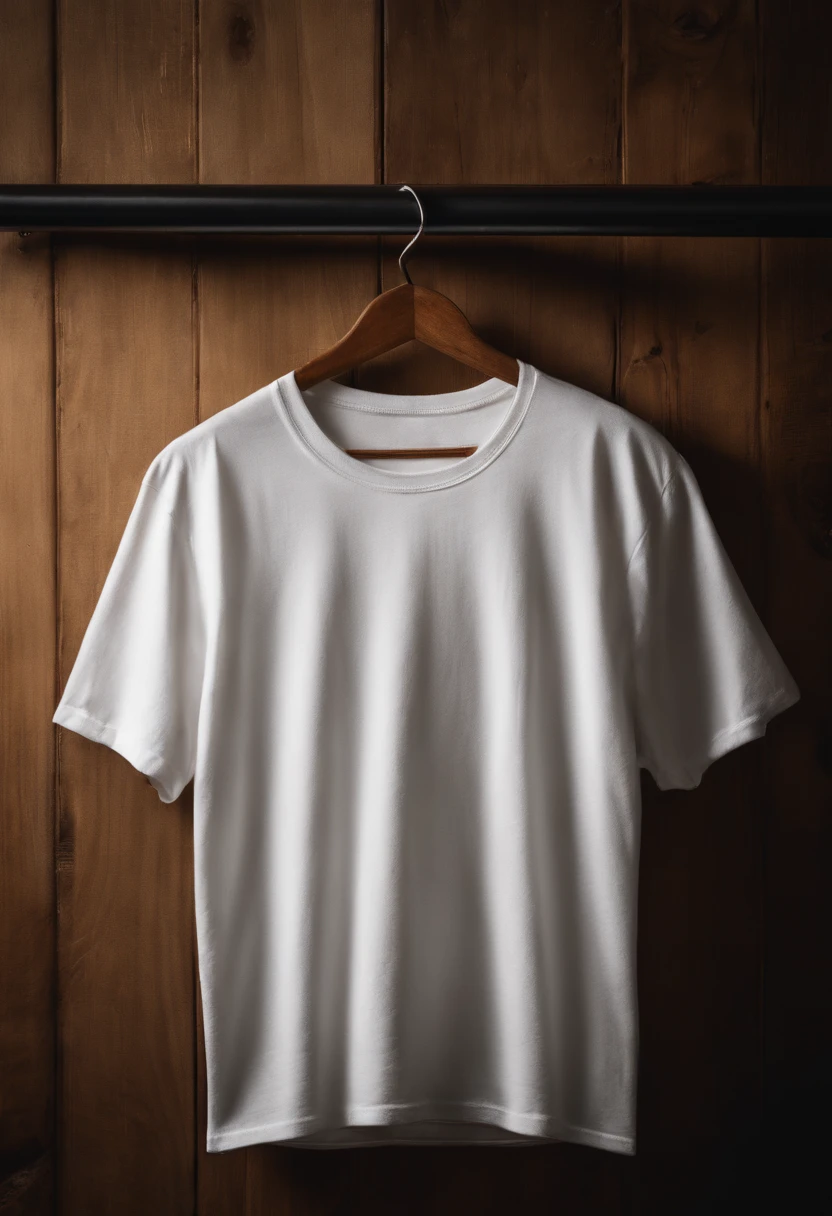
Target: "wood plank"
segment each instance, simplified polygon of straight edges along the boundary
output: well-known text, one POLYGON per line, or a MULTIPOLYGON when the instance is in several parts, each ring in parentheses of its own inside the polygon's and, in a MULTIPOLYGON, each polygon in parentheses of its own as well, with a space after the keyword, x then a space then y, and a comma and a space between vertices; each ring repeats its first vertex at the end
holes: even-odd
POLYGON ((619 18, 614 6, 593 0, 580 4, 532 2, 510 7, 498 0, 457 0, 453 5, 407 0, 385 4, 385 180, 412 184, 604 184, 618 181, 620 105, 619 18))
MULTIPOLYGON (((207 183, 371 183, 379 178, 379 146, 376 120, 380 34, 375 0, 282 0, 270 6, 244 2, 233 6, 202 5, 200 15, 200 180, 207 183)), ((378 275, 375 238, 357 240, 248 241, 202 254, 199 269, 200 418, 207 418, 336 341, 376 292, 378 275)), ((219 1154, 205 1152, 207 1102, 203 1029, 200 1010, 198 1050, 199 1116, 197 1128, 198 1210, 206 1216, 233 1216, 292 1211, 299 1214, 319 1210, 321 1190, 329 1192, 329 1173, 344 1166, 341 1155, 316 1154, 314 1177, 294 1181, 292 1150, 261 1146, 219 1154)))
MULTIPOLYGON (((715 763, 696 790, 660 792, 645 773, 639 924, 641 1042, 637 1210, 645 1212, 687 1210, 691 1177, 714 1136, 734 1123, 742 1103, 755 1097, 760 1078, 761 812, 765 797, 760 765, 768 741, 750 744, 715 763)), ((620 402, 662 430, 691 464, 720 535, 757 610, 764 616, 757 356, 759 253, 756 241, 693 239, 623 240, 620 402)), ((680 184, 693 182, 752 183, 759 180, 755 8, 751 0, 721 10, 694 10, 672 0, 630 0, 625 9, 624 179, 629 183, 680 184)))
POLYGON ((206 183, 253 184, 303 183, 366 184, 376 180, 375 116, 377 92, 377 25, 375 0, 278 0, 270 4, 241 0, 233 5, 204 3, 200 7, 200 179, 206 183))
MULTIPOLYGON (((385 115, 385 180, 445 184, 610 184, 618 180, 619 51, 616 15, 599 2, 577 6, 528 4, 515 12, 498 3, 469 2, 453 5, 390 4, 386 12, 385 115), (557 114, 569 113, 569 122, 558 123, 557 114)), ((408 265, 415 282, 448 293, 486 340, 559 376, 610 396, 614 375, 615 241, 599 239, 494 240, 421 238, 408 265)), ((377 391, 448 391, 473 385, 482 377, 431 350, 410 345, 360 370, 359 383, 377 391)), ((387 289, 401 280, 396 260, 404 242, 386 239, 383 284, 387 289)))
MULTIPOLYGON (((194 1210, 194 1021, 192 825, 190 787, 175 805, 166 806, 122 757, 69 731, 60 731, 59 958, 61 1161, 60 1211, 68 1213, 180 1213, 194 1210)), ((98 597, 146 469, 157 451, 196 420, 192 255, 135 243, 132 249, 93 239, 61 243, 56 257, 58 401, 60 663, 63 685, 98 597)), ((189 181, 196 176, 192 10, 171 0, 147 0, 139 6, 62 0, 58 51, 60 90, 60 173, 62 181, 189 181)))
MULTIPOLYGON (((54 956, 56 935, 54 881, 54 731, 51 722, 55 682, 54 370, 52 356, 52 272, 48 240, 22 242, 16 234, 0 237, 0 449, 0 685, 3 695, 0 723, 0 965, 0 1211, 44 1216, 53 1210, 55 1157, 54 1116, 54 956)), ((50 182, 54 180, 53 84, 51 67, 52 5, 40 0, 25 6, 0 0, 0 176, 3 182, 50 182)))
MULTIPOLYGON (((386 5, 385 163, 387 180, 412 184, 543 183, 614 183, 619 177, 620 30, 617 9, 596 0, 580 5, 534 3, 512 6, 463 0, 452 5, 397 2, 386 5)), ((486 340, 545 370, 611 398, 615 387, 618 251, 614 239, 463 240, 434 238, 419 243, 409 266, 414 282, 447 292, 486 340)), ((496 1148, 420 1150, 417 1162, 403 1154, 395 1164, 406 1173, 402 1193, 414 1199, 409 1211, 549 1212, 555 1199, 558 1212, 629 1212, 630 1159, 568 1144, 509 1153, 496 1148)), ((483 377, 426 349, 414 346, 362 367, 360 385, 379 391, 444 391, 472 385, 483 377)), ((385 240, 384 287, 401 281, 395 259, 404 242, 385 240)), ((366 1211, 385 1211, 385 1164, 371 1174, 376 1191, 367 1197, 366 1211)))
POLYGON ((68 183, 187 183, 194 180, 196 153, 194 66, 194 16, 192 6, 168 0, 94 0, 58 0, 58 91, 59 180, 68 183))
MULTIPOLYGON (((173 806, 162 805, 155 792, 121 756, 72 732, 60 730, 59 953, 62 1140, 62 1212, 179 1213, 193 1206, 193 1127, 194 983, 191 942, 193 892, 191 789, 173 806)), ((148 253, 74 248, 59 251, 56 264, 58 329, 60 654, 63 685, 100 592, 145 471, 156 452, 193 423, 193 354, 190 323, 191 261, 148 253)))
MULTIPOLYGON (((386 5, 385 116, 385 180, 440 184, 611 184, 618 180, 620 65, 619 27, 616 12, 597 0, 581 5, 528 4, 511 9, 495 0, 484 3, 465 0, 452 6, 399 3, 386 5)), ((609 396, 614 386, 616 242, 602 239, 471 240, 422 238, 408 266, 415 282, 444 291, 456 301, 486 340, 553 373, 609 396)), ((409 346, 362 369, 361 384, 379 391, 437 391, 467 387, 483 377, 429 350, 409 346)), ((384 287, 401 281, 396 261, 403 241, 385 240, 384 287)))
MULTIPOLYGON (((828 1179, 822 1175, 832 1079, 829 1028, 832 1017, 832 888, 829 877, 832 860, 829 795, 832 768, 832 704, 829 691, 832 639, 829 624, 832 605, 832 433, 829 385, 832 372, 832 251, 827 240, 764 240, 762 433, 767 492, 767 595, 771 625, 803 696, 773 739, 765 767, 770 794, 766 827, 765 1088, 765 1145, 776 1145, 776 1160, 766 1173, 770 1188, 776 1181, 794 1211, 831 1201, 828 1179), (783 1111, 800 1110, 802 1133, 789 1127, 783 1111)), ((832 31, 832 12, 827 5, 801 0, 785 8, 766 0, 760 11, 764 79, 763 178, 766 185, 832 185, 832 131, 830 127, 830 80, 825 53, 832 31)))

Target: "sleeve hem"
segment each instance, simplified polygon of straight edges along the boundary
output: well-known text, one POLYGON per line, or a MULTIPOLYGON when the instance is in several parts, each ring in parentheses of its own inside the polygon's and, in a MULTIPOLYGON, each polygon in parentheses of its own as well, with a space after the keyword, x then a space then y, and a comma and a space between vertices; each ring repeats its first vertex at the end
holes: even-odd
POLYGON ((93 741, 104 744, 123 757, 139 772, 148 778, 162 802, 168 804, 174 802, 184 787, 176 784, 165 771, 165 762, 159 755, 116 726, 101 721, 79 707, 61 702, 53 713, 52 721, 93 741))
MULTIPOLYGON (((686 770, 677 774, 653 772, 659 790, 681 789, 686 790, 697 788, 707 770, 717 759, 744 744, 765 735, 768 724, 776 716, 799 701, 801 694, 796 684, 782 687, 752 714, 727 727, 723 728, 713 736, 699 761, 686 770)), ((640 765, 653 771, 653 767, 639 758, 640 765)))

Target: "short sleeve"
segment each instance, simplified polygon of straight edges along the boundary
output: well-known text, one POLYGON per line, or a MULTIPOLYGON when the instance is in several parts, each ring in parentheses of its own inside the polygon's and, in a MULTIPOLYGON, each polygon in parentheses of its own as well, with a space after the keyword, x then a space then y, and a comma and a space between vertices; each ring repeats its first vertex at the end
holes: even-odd
POLYGON ((195 562, 186 519, 176 508, 182 496, 173 476, 163 477, 158 456, 143 480, 52 721, 115 750, 148 778, 164 804, 175 801, 195 772, 197 729, 204 665, 205 636, 195 562))
POLYGON ((650 519, 629 561, 628 574, 634 622, 633 668, 635 736, 639 767, 648 768, 660 789, 690 789, 698 786, 707 767, 721 755, 765 733, 768 721, 800 699, 799 689, 756 613, 710 517, 695 475, 683 457, 677 453, 654 517, 650 519))

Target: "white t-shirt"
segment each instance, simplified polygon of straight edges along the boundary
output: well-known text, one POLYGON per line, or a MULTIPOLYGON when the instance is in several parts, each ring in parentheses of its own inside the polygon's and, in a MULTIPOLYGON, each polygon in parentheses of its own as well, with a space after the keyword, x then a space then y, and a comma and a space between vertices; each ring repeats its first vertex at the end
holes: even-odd
POLYGON ((638 1050, 636 927, 641 812, 639 767, 649 769, 661 789, 692 789, 715 758, 765 732, 767 722, 801 695, 727 558, 689 464, 657 429, 618 406, 521 363, 518 387, 494 379, 464 391, 425 396, 382 395, 327 382, 301 395, 292 372, 197 425, 158 452, 145 477, 52 721, 112 748, 148 777, 166 804, 194 777, 195 901, 208 1085, 207 1151, 278 1141, 313 1146, 438 1142, 524 1144, 557 1139, 634 1154, 638 1050), (362 460, 344 448, 475 445, 474 455, 414 461, 362 460))

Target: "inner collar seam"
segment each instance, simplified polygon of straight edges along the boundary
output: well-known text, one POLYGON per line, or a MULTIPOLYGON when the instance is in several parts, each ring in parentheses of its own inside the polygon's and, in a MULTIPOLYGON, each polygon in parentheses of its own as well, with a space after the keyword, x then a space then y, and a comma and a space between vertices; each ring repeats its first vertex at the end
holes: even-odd
MULTIPOLYGON (((395 493, 417 493, 446 488, 472 478, 489 466, 504 449, 518 431, 529 410, 538 379, 538 370, 530 365, 533 374, 531 383, 527 388, 525 403, 514 424, 488 458, 472 468, 444 481, 415 485, 396 485, 380 480, 365 479, 336 464, 310 440, 295 417, 283 387, 278 379, 273 382, 285 414, 288 418, 293 429, 312 456, 319 460, 335 474, 367 488, 385 490, 395 493)), ((382 473, 387 470, 375 470, 382 473)), ((414 474, 417 478, 422 474, 414 474)))
MULTIPOLYGON (((505 388, 497 390, 489 395, 464 402, 440 406, 411 407, 377 406, 355 402, 339 395, 322 394, 316 398, 314 393, 310 394, 315 405, 325 408, 329 406, 360 412, 407 416, 469 412, 495 401, 516 391, 516 386, 509 385, 505 388)), ((414 394, 415 399, 420 395, 414 394)))

